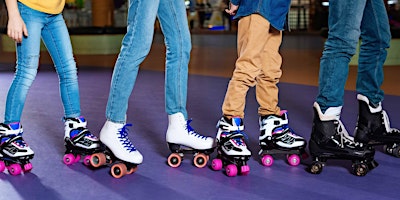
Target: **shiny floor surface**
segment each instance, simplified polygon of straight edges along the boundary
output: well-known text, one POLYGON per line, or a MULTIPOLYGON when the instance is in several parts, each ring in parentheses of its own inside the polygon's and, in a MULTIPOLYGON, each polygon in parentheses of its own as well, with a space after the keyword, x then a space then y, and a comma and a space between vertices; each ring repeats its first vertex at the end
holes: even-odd
MULTIPOLYGON (((310 158, 306 159, 297 167, 288 166, 284 158, 277 157, 272 167, 265 167, 260 164, 258 141, 259 129, 258 124, 257 105, 253 88, 249 91, 246 105, 245 130, 248 136, 247 143, 253 154, 249 161, 250 173, 246 176, 227 177, 223 170, 214 172, 209 166, 199 169, 192 165, 192 156, 187 155, 179 168, 171 168, 166 163, 166 159, 170 153, 165 142, 165 133, 168 123, 164 108, 164 88, 163 57, 158 58, 162 47, 160 38, 156 38, 151 54, 144 64, 129 102, 128 121, 133 124, 130 134, 131 139, 144 156, 144 162, 134 174, 115 179, 109 173, 110 168, 91 169, 79 163, 67 167, 61 160, 64 154, 63 137, 62 108, 59 95, 57 74, 47 65, 42 65, 35 81, 28 95, 23 115, 24 137, 35 152, 35 157, 32 161, 33 169, 30 173, 12 177, 7 171, 0 173, 0 199, 159 199, 346 199, 399 199, 398 184, 400 162, 398 158, 384 154, 381 147, 377 147, 376 160, 380 165, 364 177, 358 177, 351 174, 351 161, 341 160, 329 160, 320 175, 309 174, 306 169, 311 162, 310 158)), ((201 134, 214 137, 216 132, 215 126, 221 114, 221 106, 225 93, 234 60, 235 48, 235 35, 224 36, 226 42, 220 42, 221 35, 193 36, 193 47, 188 92, 188 112, 193 121, 191 125, 201 134), (202 51, 203 58, 193 55, 202 51)), ((283 43, 284 66, 288 71, 280 84, 280 106, 289 111, 290 126, 296 133, 309 139, 311 130, 312 115, 312 104, 317 93, 316 83, 318 68, 318 55, 322 42, 317 38, 313 40, 290 38, 291 43, 283 43), (310 63, 311 67, 294 70, 296 63, 310 63), (304 53, 303 57, 294 57, 300 52, 304 53)), ((104 112, 107 100, 112 71, 111 66, 99 68, 87 65, 80 68, 79 74, 82 114, 87 118, 89 129, 97 136, 105 120, 104 112)), ((342 112, 342 119, 350 134, 354 131, 357 115, 356 93, 350 87, 345 93, 345 105, 342 112)), ((12 64, 0 64, 0 117, 4 116, 6 94, 13 77, 12 64)), ((400 127, 400 94, 386 94, 383 107, 388 111, 393 127, 400 127)), ((392 91, 400 91, 397 84, 392 91)), ((210 158, 216 157, 214 152, 210 158)))

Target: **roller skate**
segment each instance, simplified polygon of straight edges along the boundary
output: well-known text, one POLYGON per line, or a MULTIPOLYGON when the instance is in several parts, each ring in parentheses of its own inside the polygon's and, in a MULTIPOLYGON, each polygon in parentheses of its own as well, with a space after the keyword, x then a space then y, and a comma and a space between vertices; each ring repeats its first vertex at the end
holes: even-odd
POLYGON ((307 158, 307 155, 305 151, 306 143, 305 139, 297 135, 289 128, 288 123, 288 117, 286 111, 282 111, 280 115, 272 115, 262 116, 259 118, 260 130, 259 142, 261 149, 259 152, 261 158, 261 162, 264 166, 271 167, 274 161, 274 155, 282 154, 286 156, 288 163, 292 166, 297 166, 300 164, 301 158, 307 158))
POLYGON ((110 121, 106 121, 100 133, 100 140, 103 144, 101 146, 101 152, 96 153, 91 155, 90 160, 90 165, 95 168, 98 168, 104 166, 111 166, 110 174, 115 178, 120 178, 125 175, 134 173, 137 169, 137 166, 142 163, 143 159, 142 155, 134 146, 130 140, 128 136, 128 128, 132 124, 124 124, 114 123, 110 121))
POLYGON ((341 106, 328 108, 324 114, 322 113, 318 104, 314 102, 314 118, 310 142, 309 143, 309 149, 310 153, 313 158, 313 162, 308 170, 314 174, 320 174, 322 171, 326 161, 329 159, 352 160, 352 173, 357 176, 365 176, 369 171, 378 166, 374 159, 375 150, 367 145, 363 145, 362 143, 354 142, 354 138, 349 135, 340 119, 341 106))
POLYGON ((182 113, 177 113, 169 116, 168 115, 169 123, 166 135, 166 139, 169 148, 172 153, 169 156, 167 161, 168 165, 175 168, 179 166, 184 158, 184 154, 193 154, 193 163, 196 167, 201 168, 205 167, 209 159, 209 155, 214 151, 214 140, 210 137, 206 137, 199 134, 193 129, 190 125, 191 120, 186 121, 182 113))
POLYGON ((83 117, 77 118, 65 118, 65 129, 64 144, 66 148, 65 154, 63 160, 64 164, 69 165, 73 164, 80 161, 82 155, 84 156, 83 163, 87 166, 91 163, 89 162, 90 158, 90 155, 94 153, 99 150, 100 144, 99 139, 89 131, 86 127, 87 123, 83 117))
POLYGON ((251 156, 251 153, 246 144, 244 139, 248 136, 243 132, 244 128, 243 122, 241 118, 233 118, 229 119, 223 116, 219 121, 217 125, 218 130, 216 138, 217 144, 217 156, 212 162, 212 166, 211 166, 213 170, 220 170, 225 166, 225 171, 228 176, 232 177, 238 174, 245 175, 249 174, 250 170, 249 165, 248 167, 247 162, 251 156))
POLYGON ((22 137, 23 133, 22 127, 20 123, 16 123, 6 124, 1 123, 0 126, 0 172, 2 172, 7 168, 8 172, 12 175, 18 175, 22 173, 22 172, 26 173, 32 171, 32 165, 29 161, 34 158, 34 153, 22 137))
POLYGON ((370 103, 367 97, 358 93, 357 98, 359 101, 359 113, 357 125, 355 131, 355 140, 358 142, 363 143, 374 146, 383 145, 383 149, 386 154, 392 155, 396 157, 400 157, 400 130, 390 127, 390 123, 389 118, 387 114, 382 108, 381 103, 374 105, 370 103))

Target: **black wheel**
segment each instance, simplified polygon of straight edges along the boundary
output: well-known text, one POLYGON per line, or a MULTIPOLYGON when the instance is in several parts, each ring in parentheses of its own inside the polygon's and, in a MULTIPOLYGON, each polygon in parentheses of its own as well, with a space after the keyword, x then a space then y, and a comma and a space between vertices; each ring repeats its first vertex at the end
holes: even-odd
POLYGON ((396 146, 392 152, 392 155, 398 158, 400 157, 400 146, 397 146, 397 148, 396 146))
POLYGON ((366 164, 360 163, 362 164, 357 164, 353 165, 353 173, 357 176, 365 176, 368 172, 368 168, 366 164))
POLYGON ((322 171, 323 167, 322 163, 318 162, 314 162, 310 167, 310 173, 315 174, 320 174, 322 171))

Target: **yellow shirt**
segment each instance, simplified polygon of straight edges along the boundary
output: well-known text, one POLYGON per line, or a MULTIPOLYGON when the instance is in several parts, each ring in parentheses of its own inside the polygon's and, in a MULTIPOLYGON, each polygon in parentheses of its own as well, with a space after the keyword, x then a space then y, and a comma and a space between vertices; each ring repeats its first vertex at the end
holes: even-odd
POLYGON ((51 14, 58 14, 62 12, 64 8, 65 4, 65 0, 19 0, 20 2, 29 7, 35 10, 46 13, 51 14))

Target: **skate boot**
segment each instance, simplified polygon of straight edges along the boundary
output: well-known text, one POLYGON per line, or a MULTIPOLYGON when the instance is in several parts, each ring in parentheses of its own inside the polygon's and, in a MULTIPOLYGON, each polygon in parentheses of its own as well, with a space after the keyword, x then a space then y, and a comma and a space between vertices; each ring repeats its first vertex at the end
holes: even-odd
POLYGON ((166 134, 166 140, 168 144, 170 151, 172 152, 169 156, 167 161, 168 165, 175 168, 180 165, 185 153, 193 155, 193 163, 196 167, 201 168, 205 167, 209 159, 209 154, 213 153, 214 147, 214 140, 210 137, 203 136, 197 133, 190 125, 191 120, 186 121, 182 113, 177 113, 168 116, 169 122, 168 128, 166 134))
POLYGON ((374 105, 369 102, 368 98, 358 93, 357 98, 359 101, 359 113, 357 125, 355 131, 355 140, 358 142, 367 144, 372 145, 383 145, 384 152, 388 154, 392 155, 396 157, 400 157, 400 132, 398 129, 392 128, 390 126, 389 118, 386 112, 382 108, 381 103, 374 105))
POLYGON ((274 160, 273 156, 276 155, 282 154, 286 155, 287 160, 290 165, 295 166, 299 165, 301 160, 300 157, 306 159, 307 155, 305 151, 306 143, 305 139, 295 134, 294 134, 293 130, 289 128, 288 123, 288 117, 286 111, 282 111, 280 115, 272 115, 262 116, 259 118, 260 130, 259 142, 261 149, 259 152, 261 159, 262 164, 267 167, 272 166, 274 160))
POLYGON ((310 167, 310 172, 314 174, 320 174, 327 159, 334 159, 351 160, 353 164, 352 163, 353 174, 359 176, 363 176, 378 165, 374 160, 375 149, 361 143, 354 142, 354 138, 349 135, 344 126, 340 120, 341 107, 331 107, 323 114, 318 104, 314 102, 314 117, 311 138, 309 142, 309 149, 310 153, 313 158, 313 162, 310 167))
POLYGON ((130 140, 128 136, 128 128, 132 124, 125 124, 115 123, 110 121, 106 121, 100 133, 100 141, 103 143, 101 152, 93 154, 90 159, 90 165, 96 168, 106 165, 111 167, 111 175, 115 178, 120 178, 127 174, 132 174, 137 170, 137 166, 142 163, 143 159, 142 155, 134 146, 130 140))
POLYGON ((11 175, 18 175, 23 172, 25 173, 31 171, 32 167, 30 160, 34 158, 34 153, 22 137, 23 133, 22 127, 20 123, 16 123, 6 124, 1 123, 0 126, 0 172, 3 172, 6 167, 11 175))
POLYGON ((212 168, 215 170, 220 170, 224 167, 228 176, 236 176, 239 172, 239 174, 246 175, 249 173, 250 169, 247 162, 251 156, 251 153, 246 144, 244 139, 248 136, 243 132, 244 128, 243 122, 241 118, 233 118, 229 119, 223 116, 219 121, 217 125, 218 130, 216 138, 217 144, 217 156, 212 162, 212 168))
POLYGON ((100 143, 98 138, 94 135, 86 128, 87 124, 86 120, 82 117, 76 118, 65 118, 65 131, 64 142, 66 149, 65 154, 63 160, 66 165, 70 165, 74 163, 79 162, 81 156, 84 156, 84 164, 88 166, 90 163, 90 155, 100 150, 100 143))

